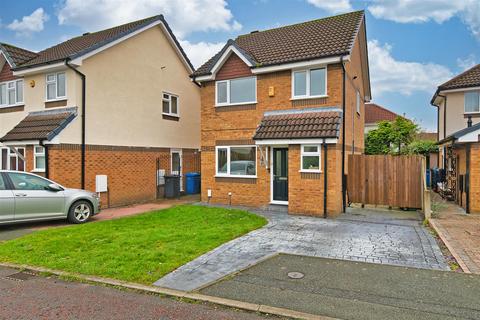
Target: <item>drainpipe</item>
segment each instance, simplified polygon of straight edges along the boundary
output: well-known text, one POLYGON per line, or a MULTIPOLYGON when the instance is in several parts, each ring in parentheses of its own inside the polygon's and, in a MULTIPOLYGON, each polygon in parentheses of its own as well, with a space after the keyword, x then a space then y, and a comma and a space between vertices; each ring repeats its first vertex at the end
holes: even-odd
POLYGON ((470 173, 469 175, 470 169, 470 157, 471 151, 470 149, 471 145, 469 142, 466 146, 466 166, 465 183, 466 203, 466 213, 469 214, 470 212, 470 186, 470 173))
MULTIPOLYGON (((447 138, 446 137, 446 116, 447 100, 447 96, 438 94, 438 96, 443 98, 444 100, 444 107, 443 124, 443 139, 447 138)), ((443 168, 446 169, 446 149, 444 146, 444 152, 443 150, 444 158, 443 168)))
POLYGON ((81 189, 85 189, 85 163, 86 145, 85 141, 86 133, 85 125, 86 121, 85 122, 86 104, 86 76, 75 68, 69 64, 70 58, 65 61, 67 67, 73 70, 76 74, 80 76, 82 83, 82 103, 81 107, 82 111, 81 120, 81 189))
POLYGON ((346 143, 345 130, 346 96, 346 72, 344 64, 344 56, 341 56, 340 61, 342 68, 342 110, 343 114, 342 119, 342 178, 342 206, 342 212, 345 212, 346 208, 346 203, 345 168, 345 149, 346 143))
POLYGON ((49 179, 49 150, 48 146, 44 144, 44 140, 41 140, 40 143, 40 147, 41 145, 44 149, 45 163, 45 178, 49 179))
POLYGON ((323 217, 326 218, 327 218, 327 187, 328 183, 327 178, 328 171, 327 158, 327 146, 325 138, 323 141, 324 159, 324 192, 323 203, 324 201, 323 210, 323 217))

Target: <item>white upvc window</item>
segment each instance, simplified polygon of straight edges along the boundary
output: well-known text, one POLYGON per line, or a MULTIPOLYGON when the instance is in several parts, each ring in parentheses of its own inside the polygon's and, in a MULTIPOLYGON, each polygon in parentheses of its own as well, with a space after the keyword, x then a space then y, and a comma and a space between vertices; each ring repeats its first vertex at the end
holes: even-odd
POLYGON ((321 145, 301 145, 301 167, 300 171, 303 172, 317 172, 317 173, 321 172, 321 145))
POLYGON ((37 172, 45 172, 46 165, 45 156, 45 148, 42 146, 34 146, 34 171, 37 172))
POLYGON ((23 80, 15 80, 12 81, 0 83, 0 107, 5 107, 19 105, 23 103, 23 80))
POLYGON ((256 80, 256 76, 252 77, 248 77, 217 81, 216 84, 216 106, 235 105, 248 104, 257 103, 256 80))
POLYGON ((46 100, 48 101, 66 99, 66 76, 65 72, 59 72, 57 73, 51 73, 46 75, 46 100))
POLYGON ((323 97, 327 96, 327 67, 319 67, 321 68, 316 68, 301 70, 296 70, 292 71, 292 99, 312 98, 323 97))
POLYGON ((256 146, 216 146, 216 176, 236 177, 241 178, 256 178, 256 163, 257 155, 256 146))
POLYGON ((162 105, 162 113, 166 115, 174 116, 178 117, 179 115, 179 96, 164 92, 163 94, 162 105))
POLYGON ((362 101, 361 98, 360 93, 357 89, 356 94, 356 111, 359 115, 361 111, 361 105, 362 101))
POLYGON ((464 93, 464 109, 465 113, 479 113, 480 111, 480 91, 468 91, 464 93))
MULTIPOLYGON (((25 171, 25 161, 20 158, 14 151, 7 147, 0 147, 0 170, 8 170, 25 171)), ((16 147, 17 151, 25 158, 25 147, 16 147)))

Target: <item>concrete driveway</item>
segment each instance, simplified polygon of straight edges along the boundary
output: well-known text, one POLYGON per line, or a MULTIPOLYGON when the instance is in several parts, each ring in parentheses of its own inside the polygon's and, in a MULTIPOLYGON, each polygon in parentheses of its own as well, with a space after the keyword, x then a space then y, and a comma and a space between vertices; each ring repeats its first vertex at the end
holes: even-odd
POLYGON ((283 253, 384 264, 441 270, 449 270, 444 258, 435 240, 421 224, 419 215, 415 212, 369 210, 357 208, 349 211, 337 219, 327 219, 286 215, 286 212, 262 211, 254 212, 268 218, 269 222, 267 226, 231 241, 188 263, 155 282, 157 286, 189 291, 201 288, 230 274, 241 270, 279 253, 283 253))

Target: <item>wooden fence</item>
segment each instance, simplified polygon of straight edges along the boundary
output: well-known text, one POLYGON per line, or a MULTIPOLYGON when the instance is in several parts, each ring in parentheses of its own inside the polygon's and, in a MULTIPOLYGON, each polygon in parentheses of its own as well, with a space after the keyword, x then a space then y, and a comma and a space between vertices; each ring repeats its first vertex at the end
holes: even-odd
POLYGON ((425 158, 421 156, 401 156, 379 155, 350 155, 348 161, 347 191, 349 203, 356 203, 406 208, 423 208, 423 189, 422 179, 424 175, 422 171, 422 164, 425 158))

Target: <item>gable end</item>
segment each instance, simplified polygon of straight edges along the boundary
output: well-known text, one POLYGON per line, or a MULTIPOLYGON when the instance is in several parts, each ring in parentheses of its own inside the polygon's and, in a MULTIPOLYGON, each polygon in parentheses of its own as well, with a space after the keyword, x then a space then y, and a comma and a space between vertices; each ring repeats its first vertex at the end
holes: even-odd
POLYGON ((216 80, 221 80, 237 78, 242 77, 251 76, 252 74, 250 67, 236 54, 232 53, 225 62, 217 73, 216 80))

